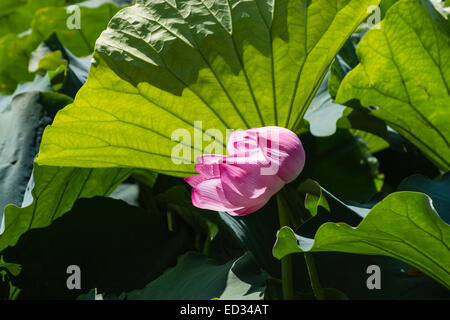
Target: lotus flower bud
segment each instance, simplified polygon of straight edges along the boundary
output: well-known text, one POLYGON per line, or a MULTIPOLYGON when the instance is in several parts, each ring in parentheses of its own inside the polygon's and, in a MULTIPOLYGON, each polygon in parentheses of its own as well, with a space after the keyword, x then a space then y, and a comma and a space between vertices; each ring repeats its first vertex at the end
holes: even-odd
POLYGON ((304 167, 305 155, 302 144, 296 134, 287 129, 279 127, 265 127, 233 132, 228 139, 227 148, 228 155, 205 155, 197 159, 198 164, 195 168, 199 175, 189 177, 184 180, 193 187, 192 194, 192 201, 195 207, 217 211, 225 211, 231 215, 240 216, 255 212, 266 204, 272 196, 276 193, 286 184, 294 180, 300 173, 304 167))

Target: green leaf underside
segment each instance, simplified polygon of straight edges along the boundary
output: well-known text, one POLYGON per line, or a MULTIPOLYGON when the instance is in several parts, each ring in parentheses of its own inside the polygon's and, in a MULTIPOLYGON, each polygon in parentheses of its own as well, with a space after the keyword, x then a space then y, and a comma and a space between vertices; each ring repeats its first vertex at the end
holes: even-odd
POLYGON ((443 175, 441 179, 437 180, 432 180, 425 176, 418 174, 413 175, 406 178, 402 181, 398 188, 398 191, 410 191, 419 192, 429 195, 433 200, 433 204, 437 211, 445 222, 449 223, 450 221, 450 172, 448 172, 443 175))
POLYGON ((9 246, 15 245, 22 234, 31 229, 46 227, 59 217, 70 210, 77 199, 84 198, 90 198, 96 196, 107 196, 124 180, 130 175, 131 170, 115 168, 101 169, 67 168, 40 166, 35 165, 33 176, 36 183, 32 191, 33 199, 25 199, 25 207, 21 208, 13 205, 10 205, 5 208, 5 230, 0 236, 0 251, 9 246))
POLYGON ((380 28, 369 31, 356 50, 361 62, 344 80, 338 93, 337 102, 343 104, 353 99, 359 99, 364 106, 375 105, 380 107, 371 114, 386 121, 386 123, 412 142, 445 172, 450 169, 450 128, 448 120, 450 116, 450 50, 450 39, 441 33, 418 1, 412 0, 402 0, 390 8, 380 28))
POLYGON ((325 1, 283 0, 225 1, 178 0, 174 1, 138 1, 136 5, 119 11, 96 43, 95 61, 86 84, 80 91, 74 103, 58 114, 52 126, 45 131, 38 163, 45 165, 88 167, 138 167, 178 176, 185 176, 194 172, 192 162, 202 153, 224 153, 223 146, 226 141, 226 129, 241 129, 272 125, 294 128, 303 116, 336 53, 367 14, 367 7, 380 2, 376 0, 354 1, 347 0, 325 1), (171 157, 173 148, 179 143, 180 137, 171 138, 175 129, 186 129, 191 136, 180 143, 187 148, 171 157), (203 134, 203 145, 193 143, 194 135, 203 134), (202 121, 202 128, 194 129, 194 121, 202 121), (175 164, 171 159, 185 163, 175 164), (218 129, 223 137, 216 134, 218 129))
MULTIPOLYGON (((4 98, 0 103, 0 110, 4 119, 5 131, 1 138, 8 148, 3 148, 1 158, 2 165, 11 168, 6 175, 2 174, 4 180, 0 185, 4 189, 2 193, 7 196, 1 201, 0 224, 4 215, 5 225, 0 225, 0 230, 6 229, 0 236, 0 251, 9 246, 15 245, 22 234, 31 229, 46 227, 51 224, 54 220, 70 210, 77 199, 109 195, 132 171, 127 169, 89 169, 61 168, 46 166, 34 166, 34 178, 30 179, 33 168, 33 160, 38 150, 43 130, 52 120, 57 111, 72 101, 68 96, 47 92, 38 92, 51 90, 48 77, 37 76, 34 82, 19 86, 14 94, 10 99, 4 98), (6 203, 10 205, 5 208, 6 203)), ((77 62, 75 57, 70 56, 69 67, 74 77, 80 78, 83 73, 87 74, 87 66, 77 62)), ((70 53, 58 43, 58 48, 64 51, 66 56, 70 53)), ((52 41, 47 43, 54 48, 56 42, 52 41)))
MULTIPOLYGON (((10 9, 2 12, 0 7, 0 36, 3 36, 9 33, 20 33, 26 31, 29 27, 34 14, 37 10, 43 7, 50 6, 61 6, 65 4, 66 0, 29 0, 25 1, 14 1, 17 2, 13 5, 6 4, 6 9, 10 9)), ((2 4, 3 2, 6 0, 2 0, 2 4)))
POLYGON ((67 49, 77 56, 85 56, 92 54, 96 40, 100 34, 106 27, 108 22, 119 9, 114 3, 105 3, 96 7, 79 7, 80 16, 79 20, 80 24, 79 28, 68 28, 68 21, 73 22, 69 19, 77 12, 75 11, 69 14, 66 7, 49 7, 41 9, 35 14, 32 24, 33 33, 36 37, 45 38, 49 36, 52 32, 57 32, 58 37, 67 49))
POLYGON ((122 294, 120 298, 124 298, 130 300, 202 300, 218 298, 222 300, 261 300, 264 294, 266 273, 257 267, 252 257, 248 252, 239 258, 231 261, 225 264, 220 264, 197 253, 189 252, 184 255, 179 257, 178 264, 173 268, 169 269, 161 276, 148 284, 144 289, 122 294))
MULTIPOLYGON (((14 247, 8 248, 1 252, 6 262, 14 262, 21 265, 23 271, 14 282, 22 290, 20 298, 26 300, 38 298, 44 300, 61 300, 72 299, 94 286, 101 292, 116 293, 126 292, 139 288, 159 277, 166 269, 175 265, 178 256, 191 249, 192 238, 188 230, 180 228, 175 233, 168 230, 164 217, 141 208, 129 205, 125 202, 104 197, 97 197, 89 199, 79 199, 69 212, 54 221, 51 226, 26 232, 14 247), (66 270, 68 266, 75 263, 81 267, 82 286, 81 290, 68 290, 66 285, 67 275, 66 270), (32 279, 46 279, 36 281, 32 279)), ((0 256, 0 270, 2 265, 0 256)))
POLYGON ((96 39, 106 27, 110 19, 119 9, 115 4, 103 1, 91 2, 91 7, 80 6, 80 29, 68 27, 68 22, 74 22, 76 12, 68 13, 66 6, 73 2, 62 0, 36 0, 28 2, 28 5, 2 17, 0 13, 0 92, 10 94, 19 83, 33 79, 33 75, 29 72, 28 65, 32 51, 53 32, 57 33, 64 46, 77 56, 85 56, 92 54, 96 39), (12 33, 3 35, 3 31, 18 32, 24 31, 31 27, 27 34, 12 33), (10 19, 21 21, 17 23, 10 19))
POLYGON ((45 127, 51 123, 52 117, 59 109, 72 102, 72 100, 66 96, 55 93, 33 91, 48 83, 46 78, 36 77, 35 81, 19 88, 16 93, 8 99, 4 98, 3 101, 4 106, 0 101, 0 220, 2 220, 4 207, 8 204, 12 204, 21 205, 25 191, 33 169, 33 159, 38 151, 40 139, 45 127))
POLYGON ((33 75, 28 70, 28 66, 30 55, 34 48, 38 46, 39 42, 35 39, 28 35, 21 37, 15 34, 9 34, 0 38, 0 93, 5 93, 10 94, 14 91, 18 84, 27 81, 33 81, 33 75))
POLYGON ((303 183, 299 186, 298 191, 306 193, 305 200, 305 208, 310 212, 312 216, 317 216, 318 206, 325 208, 329 213, 330 209, 328 202, 322 192, 320 185, 315 180, 309 179, 303 183))
POLYGON ((305 238, 297 235, 289 228, 283 228, 279 231, 273 251, 275 257, 279 259, 290 253, 333 251, 359 254, 380 255, 390 256, 403 261, 417 268, 450 289, 450 256, 448 255, 450 239, 450 227, 438 215, 432 205, 430 198, 424 194, 413 192, 399 192, 390 195, 374 207, 359 225, 355 229, 344 223, 324 223, 317 232, 314 239, 305 238))

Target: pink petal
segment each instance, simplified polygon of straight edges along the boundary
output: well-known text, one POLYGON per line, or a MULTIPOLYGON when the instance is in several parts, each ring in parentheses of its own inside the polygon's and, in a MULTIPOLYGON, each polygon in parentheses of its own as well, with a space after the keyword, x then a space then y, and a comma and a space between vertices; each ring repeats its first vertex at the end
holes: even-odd
POLYGON ((191 186, 194 188, 198 186, 197 185, 206 180, 208 179, 204 176, 200 175, 195 175, 188 177, 184 178, 184 182, 185 181, 191 186))
POLYGON ((305 155, 303 147, 300 140, 295 133, 285 128, 283 127, 268 127, 258 128, 247 130, 252 133, 256 133, 258 137, 258 145, 268 160, 275 173, 276 174, 287 183, 293 181, 300 173, 303 169, 305 160, 305 155))
POLYGON ((206 180, 200 183, 192 190, 192 194, 191 196, 193 205, 199 208, 211 210, 216 211, 231 211, 238 210, 244 208, 241 206, 237 206, 230 203, 225 196, 222 188, 222 184, 220 179, 213 179, 209 180, 206 180))
POLYGON ((269 199, 265 202, 261 202, 260 204, 254 206, 241 209, 233 211, 227 211, 227 213, 233 216, 244 216, 254 212, 260 209, 267 203, 269 199))
POLYGON ((219 178, 220 173, 219 166, 218 164, 199 164, 195 166, 195 170, 200 174, 196 175, 185 178, 184 179, 188 184, 195 188, 197 185, 206 180, 215 178, 219 178))
POLYGON ((288 183, 296 179, 303 169, 305 162, 305 153, 301 142, 297 136, 293 132, 289 131, 280 132, 280 155, 278 159, 280 159, 278 176, 282 178, 286 183, 288 183))
POLYGON ((226 156, 222 155, 206 154, 208 155, 203 155, 197 158, 196 160, 198 164, 203 164, 207 165, 224 163, 226 156))
POLYGON ((251 207, 259 205, 268 201, 272 195, 279 191, 283 186, 285 182, 276 175, 261 175, 259 165, 221 165, 220 169, 221 172, 220 177, 222 184, 224 194, 230 203, 237 206, 247 207, 251 207))
POLYGON ((195 170, 200 174, 204 176, 209 179, 213 178, 217 178, 220 176, 220 172, 219 165, 217 164, 199 164, 195 166, 195 170))
POLYGON ((237 131, 233 131, 230 135, 228 139, 227 147, 227 151, 228 155, 234 155, 247 156, 255 151, 259 151, 259 147, 257 141, 258 138, 256 133, 255 133, 250 130, 239 130, 237 131))

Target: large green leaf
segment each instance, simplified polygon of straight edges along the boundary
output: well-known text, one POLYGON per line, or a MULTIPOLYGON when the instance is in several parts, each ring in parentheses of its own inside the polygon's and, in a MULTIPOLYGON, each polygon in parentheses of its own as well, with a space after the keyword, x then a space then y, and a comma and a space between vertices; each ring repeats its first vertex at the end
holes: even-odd
POLYGON ((25 31, 29 28, 34 14, 38 9, 49 6, 61 6, 65 4, 65 0, 23 0, 21 1, 16 1, 17 3, 13 5, 6 3, 1 5, 0 10, 3 9, 0 13, 0 36, 3 36, 9 33, 20 33, 25 31))
MULTIPOLYGON (((18 275, 14 273, 14 284, 22 290, 18 299, 72 299, 92 288, 97 288, 101 292, 120 294, 120 293, 142 288, 148 283, 160 276, 166 269, 175 265, 177 257, 193 247, 193 238, 189 230, 180 228, 175 232, 169 231, 164 218, 152 212, 129 205, 122 201, 98 197, 79 200, 69 212, 56 220, 50 227, 28 231, 21 237, 16 246, 8 248, 3 252, 6 261, 20 263, 23 271, 18 275), (68 274, 66 273, 67 267, 75 264, 81 268, 81 290, 69 290, 66 285, 68 274)), ((2 264, 0 259, 0 270, 2 264)))
MULTIPOLYGON (((428 277, 414 277, 408 276, 407 271, 411 268, 407 264, 391 257, 337 252, 316 252, 314 256, 321 283, 324 287, 335 288, 339 289, 352 299, 449 299, 449 291, 438 283, 428 277), (380 266, 382 273, 382 290, 368 290, 365 284, 368 276, 366 272, 367 267, 374 264, 380 266)), ((273 245, 276 239, 277 225, 277 214, 276 201, 271 201, 269 204, 254 214, 243 217, 232 217, 225 213, 221 213, 220 216, 246 248, 253 253, 259 265, 273 276, 279 278, 280 268, 279 261, 272 256, 273 245)), ((322 189, 330 208, 330 212, 318 206, 318 215, 307 222, 294 232, 308 238, 313 238, 320 226, 327 222, 344 223, 356 227, 367 213, 374 204, 369 204, 348 206, 341 202, 328 192, 322 189)), ((295 255, 292 257, 295 271, 293 281, 297 290, 304 293, 310 292, 309 279, 303 255, 295 255)), ((298 205, 294 213, 298 214, 298 205)), ((296 198, 301 198, 300 193, 296 198)))
POLYGON ((70 210, 77 199, 82 198, 90 198, 96 196, 107 196, 124 180, 131 174, 131 170, 114 168, 112 169, 93 169, 67 168, 39 166, 35 165, 33 175, 33 177, 28 184, 24 199, 21 207, 13 205, 9 205, 5 208, 4 217, 4 232, 0 234, 0 252, 8 246, 14 246, 22 234, 31 229, 46 227, 51 224, 54 220, 70 210))
MULTIPOLYGON (((378 4, 379 0, 336 0, 331 6, 328 0, 225 1, 178 0, 173 2, 140 0, 134 6, 121 10, 111 21, 96 43, 95 61, 86 84, 80 91, 75 102, 57 116, 53 125, 46 132, 38 160, 40 164, 85 167, 142 167, 182 177, 194 172, 192 162, 201 152, 204 146, 197 146, 180 155, 176 153, 173 159, 190 163, 175 164, 171 160, 172 149, 177 145, 179 137, 170 138, 176 129, 186 129, 192 136, 204 132, 206 141, 212 134, 211 129, 219 129, 224 138, 216 140, 219 146, 214 152, 222 152, 220 144, 225 141, 225 129, 233 129, 277 125, 293 128, 299 123, 335 55, 366 15, 368 5, 378 4), (194 129, 195 120, 202 120, 202 128, 194 129)), ((190 145, 192 141, 181 141, 190 145)))
POLYGON ((34 52, 32 52, 29 65, 29 71, 47 72, 51 78, 51 83, 53 88, 61 93, 74 97, 83 84, 86 82, 91 62, 90 57, 80 58, 75 56, 63 46, 56 34, 53 33, 50 37, 44 40, 34 52))
POLYGON ((424 194, 412 192, 399 192, 390 195, 373 207, 369 213, 357 227, 353 228, 346 224, 340 223, 327 223, 321 226, 313 239, 298 236, 288 227, 284 227, 279 231, 273 251, 274 256, 280 259, 288 254, 305 252, 310 251, 315 252, 332 251, 361 254, 382 255, 393 257, 403 261, 417 268, 446 287, 450 289, 450 258, 449 254, 450 228, 439 216, 434 209, 430 198, 424 194))
POLYGON ((32 173, 33 165, 33 160, 38 151, 41 138, 44 129, 52 120, 57 111, 72 101, 68 96, 44 91, 51 91, 50 83, 47 76, 42 77, 38 75, 33 82, 21 84, 11 96, 0 96, 0 234, 3 230, 4 217, 3 212, 5 206, 11 203, 19 206, 22 202, 28 181, 32 173))
MULTIPOLYGON (((0 98, 0 167, 0 251, 9 246, 14 245, 22 234, 30 229, 41 228, 49 225, 55 219, 70 210, 74 202, 79 198, 86 198, 101 195, 107 195, 132 172, 127 169, 83 169, 34 166, 34 173, 32 177, 33 161, 36 155, 44 128, 51 123, 56 112, 72 100, 67 96, 49 92, 37 92, 43 90, 51 90, 48 77, 37 76, 34 82, 20 85, 12 96, 5 96, 0 98)), ((71 70, 75 74, 83 73, 83 69, 89 67, 78 64, 71 70)))
MULTIPOLYGON (((273 258, 272 252, 273 244, 276 238, 276 234, 279 228, 277 201, 274 197, 267 205, 253 214, 240 217, 233 217, 224 212, 220 212, 219 216, 221 220, 232 232, 244 248, 252 253, 259 265, 273 276, 279 277, 280 267, 278 261, 273 258)), ((357 225, 362 219, 358 208, 350 207, 346 205, 323 188, 320 189, 324 197, 327 204, 316 208, 318 213, 313 219, 307 220, 304 210, 306 210, 302 201, 304 197, 299 190, 306 189, 304 184, 295 189, 294 185, 289 185, 286 190, 288 197, 288 204, 292 211, 292 220, 299 221, 301 225, 299 230, 308 234, 313 233, 317 230, 319 226, 325 222, 332 222, 344 221, 352 225, 357 225)), ((307 213, 310 219, 311 214, 307 213)))
POLYGON ((310 132, 315 136, 324 137, 333 135, 336 131, 336 122, 342 116, 345 106, 339 105, 334 103, 332 98, 330 95, 328 87, 328 81, 330 73, 327 73, 314 98, 304 117, 310 123, 310 132))
POLYGON ((48 92, 52 91, 50 80, 48 76, 44 76, 36 75, 33 81, 21 83, 11 95, 0 95, 0 112, 3 112, 10 108, 12 103, 13 99, 20 94, 27 92, 34 91, 48 92))
POLYGON ((39 45, 39 41, 30 35, 19 36, 15 34, 9 34, 0 38, 0 93, 11 94, 15 89, 19 83, 33 80, 33 75, 28 70, 28 64, 31 52, 39 45))
POLYGON ((0 15, 4 15, 9 13, 18 7, 23 6, 25 3, 26 5, 27 0, 3 0, 0 4, 0 15))
MULTIPOLYGON (((53 32, 57 32, 64 45, 72 52, 76 55, 88 55, 92 53, 95 41, 106 26, 111 17, 119 8, 111 3, 104 3, 106 0, 95 1, 89 4, 85 3, 78 5, 80 10, 79 13, 80 29, 69 29, 67 25, 68 19, 79 11, 69 14, 64 6, 74 1, 69 2, 61 0, 31 0, 27 6, 33 6, 34 9, 27 9, 26 18, 22 17, 19 19, 25 23, 27 29, 31 26, 27 33, 21 34, 11 33, 0 37, 0 92, 5 93, 11 93, 20 82, 32 80, 33 76, 28 69, 28 64, 32 51, 53 32)), ((0 15, 0 35, 3 35, 3 30, 1 26, 3 18, 0 15)))
POLYGON ((0 107, 0 221, 0 225, 2 220, 4 207, 8 204, 13 204, 20 205, 33 169, 33 160, 38 151, 41 137, 46 126, 50 124, 56 111, 73 101, 69 97, 56 93, 31 91, 15 95, 6 109, 2 113, 0 107))
POLYGON ((437 211, 440 215, 442 219, 448 223, 450 223, 450 172, 445 173, 440 180, 432 180, 425 176, 419 174, 413 175, 407 178, 402 181, 398 188, 399 191, 410 191, 421 192, 426 194, 432 198, 433 204, 437 211))
POLYGON ((428 12, 430 16, 443 33, 450 37, 450 10, 444 6, 446 5, 442 1, 438 0, 419 0, 428 12))
POLYGON ((67 27, 67 22, 70 16, 78 12, 73 10, 72 14, 68 14, 66 7, 51 7, 40 9, 35 15, 32 24, 32 29, 35 36, 42 38, 47 38, 52 32, 57 32, 58 37, 67 49, 77 56, 86 56, 90 54, 94 51, 95 42, 102 31, 106 28, 109 21, 112 17, 119 9, 117 6, 112 3, 101 1, 106 3, 100 4, 96 7, 92 6, 88 7, 82 4, 79 5, 79 20, 80 24, 78 28, 71 29, 67 27))
MULTIPOLYGON (((27 30, 32 25, 33 17, 36 17, 36 12, 43 8, 53 7, 62 9, 65 13, 64 21, 66 21, 70 15, 70 12, 66 13, 66 6, 76 4, 81 7, 98 7, 107 2, 112 4, 123 5, 129 4, 129 1, 123 0, 91 0, 87 1, 79 0, 2 0, 0 4, 0 36, 10 33, 18 34, 27 30)), ((59 17, 55 16, 51 17, 47 16, 45 23, 48 26, 53 26, 59 17)), ((100 21, 90 21, 94 24, 103 23, 100 21)))
POLYGON ((379 178, 378 175, 378 160, 368 153, 368 150, 363 141, 358 137, 353 136, 348 130, 339 129, 332 136, 326 137, 312 137, 306 134, 302 138, 302 143, 307 151, 306 156, 305 167, 301 176, 311 178, 319 182, 326 189, 343 201, 351 200, 361 202, 366 202, 378 191, 377 186, 379 178))
POLYGON ((189 252, 179 258, 178 263, 175 267, 166 271, 162 276, 151 282, 143 289, 130 292, 120 296, 129 300, 203 300, 217 298, 224 300, 259 300, 263 298, 265 287, 265 279, 268 275, 256 265, 251 254, 247 253, 234 261, 230 261, 224 264, 220 264, 199 254, 193 252, 189 252))
POLYGON ((384 17, 389 8, 397 2, 399 0, 382 0, 380 4, 381 13, 382 17, 384 17))
POLYGON ((337 102, 343 104, 353 99, 359 99, 364 106, 379 106, 370 113, 384 120, 393 128, 412 142, 445 172, 450 168, 450 128, 449 124, 450 110, 450 39, 440 32, 418 0, 402 0, 390 8, 381 24, 381 28, 369 31, 358 46, 357 52, 361 62, 344 80, 338 93, 337 102))

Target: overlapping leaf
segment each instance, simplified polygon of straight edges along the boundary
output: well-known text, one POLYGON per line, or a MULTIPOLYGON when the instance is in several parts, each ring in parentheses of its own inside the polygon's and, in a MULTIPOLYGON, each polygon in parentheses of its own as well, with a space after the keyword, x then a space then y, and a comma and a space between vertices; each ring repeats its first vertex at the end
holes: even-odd
MULTIPOLYGON (((193 237, 188 230, 180 228, 175 232, 169 231, 165 219, 157 214, 128 204, 122 201, 101 197, 79 200, 69 212, 55 221, 52 225, 45 228, 26 232, 14 247, 8 248, 2 252, 7 262, 19 263, 22 267, 20 275, 14 274, 14 283, 22 290, 19 299, 72 299, 94 287, 103 292, 118 294, 141 288, 146 284, 159 277, 166 269, 175 265, 178 256, 192 249, 193 237), (73 264, 80 266, 82 274, 81 290, 68 290, 66 285, 67 275, 67 267, 73 264)), ((0 271, 3 264, 0 257, 0 271)))
POLYGON ((61 6, 65 4, 66 0, 23 0, 17 1, 3 0, 0 9, 0 36, 3 36, 9 33, 20 33, 26 31, 30 26, 34 14, 38 9, 49 6, 61 6))
MULTIPOLYGON (((356 1, 337 0, 332 3, 324 0, 226 1, 181 0, 171 2, 161 1, 138 1, 136 5, 122 10, 113 18, 108 28, 98 40, 95 57, 96 61, 90 72, 87 84, 81 89, 75 102, 58 115, 53 125, 46 132, 38 160, 40 164, 87 167, 142 167, 182 177, 193 172, 192 162, 201 152, 206 144, 193 146, 192 137, 203 134, 206 141, 214 136, 219 145, 226 140, 226 129, 233 129, 277 125, 294 128, 303 116, 336 53, 367 14, 367 7, 380 2, 375 0, 356 1), (172 136, 176 129, 185 129, 188 137, 172 136), (172 154, 173 149, 180 141, 187 149, 172 154), (202 121, 201 128, 193 129, 196 120, 202 121), (217 130, 221 132, 222 137, 218 137, 217 130)), ((222 153, 220 146, 214 152, 222 153)))
POLYGON ((450 172, 445 173, 440 180, 436 180, 438 179, 433 180, 419 174, 413 175, 403 180, 398 189, 400 191, 412 191, 425 193, 433 199, 433 205, 444 221, 450 224, 450 172))
POLYGON ((378 106, 371 114, 384 120, 389 125, 412 142, 437 165, 446 172, 450 167, 450 128, 449 124, 450 110, 450 38, 441 33, 418 0, 402 0, 390 8, 381 24, 381 28, 369 31, 358 46, 357 52, 361 62, 344 80, 338 93, 337 102, 344 104, 353 99, 359 99, 364 106, 378 106))
MULTIPOLYGON (((69 12, 65 6, 80 1, 50 0, 30 0, 17 8, 2 16, 0 12, 0 69, 0 93, 12 93, 19 83, 32 80, 33 76, 28 69, 28 63, 32 51, 36 49, 38 45, 53 33, 57 32, 64 45, 77 56, 86 56, 92 53, 95 41, 100 34, 106 27, 112 15, 120 9, 114 4, 106 0, 90 1, 77 4, 77 11, 69 12), (72 26, 68 22, 75 15, 74 19, 81 24, 72 26), (10 22, 11 18, 20 21, 20 23, 10 22), (20 34, 17 32, 27 31, 20 34)), ((127 4, 123 1, 117 4, 127 4)))
POLYGON ((166 271, 162 276, 150 283, 143 289, 130 292, 122 295, 121 298, 125 298, 128 300, 141 300, 145 299, 156 300, 203 300, 217 298, 224 300, 259 300, 263 299, 265 288, 265 279, 267 275, 263 270, 259 269, 252 258, 251 254, 247 253, 235 260, 221 265, 212 260, 193 252, 189 252, 179 258, 178 264, 173 268, 166 271))
POLYGON ((31 229, 46 227, 51 224, 54 220, 70 210, 75 202, 80 198, 88 198, 96 196, 107 196, 124 180, 130 175, 131 170, 127 169, 87 169, 73 168, 43 167, 35 166, 33 174, 34 180, 30 180, 24 200, 21 207, 10 205, 5 208, 5 218, 4 231, 0 236, 0 251, 9 246, 15 245, 20 236, 25 232, 31 229))
POLYGON ((277 241, 273 250, 274 256, 280 259, 287 254, 309 251, 315 252, 332 251, 361 254, 382 255, 393 257, 403 261, 417 268, 446 287, 450 288, 450 258, 448 254, 450 241, 450 226, 441 219, 432 206, 430 198, 424 194, 412 192, 399 192, 390 195, 375 206, 355 229, 344 223, 327 223, 321 226, 313 239, 298 236, 288 227, 281 228, 277 236, 277 241))
POLYGON ((71 7, 55 6, 41 9, 35 14, 32 25, 32 30, 36 37, 45 38, 49 36, 52 32, 57 32, 58 37, 67 49, 77 56, 86 56, 92 54, 96 40, 100 34, 106 27, 109 21, 112 17, 120 8, 108 1, 98 1, 95 5, 87 7, 84 3, 78 5, 78 11, 74 10, 70 11, 71 7), (72 22, 71 17, 79 19, 72 22), (78 17, 73 16, 79 13, 78 17), (77 21, 80 25, 75 25, 77 21))
POLYGON ((54 93, 33 91, 14 95, 7 109, 0 113, 0 225, 3 215, 3 211, 6 204, 13 204, 20 205, 22 201, 28 181, 32 173, 33 165, 33 160, 38 151, 41 137, 46 126, 50 124, 55 113, 60 109, 72 101, 69 97, 54 93))
MULTIPOLYGON (((352 254, 344 252, 316 252, 314 256, 321 283, 325 287, 336 288, 342 291, 351 299, 447 299, 449 294, 447 289, 428 277, 410 277, 407 273, 410 267, 406 263, 387 256, 360 254, 352 254), (366 272, 367 266, 375 264, 381 267, 382 273, 382 290, 368 290, 365 284, 368 276, 366 272)), ((278 229, 277 225, 276 206, 271 202, 256 214, 243 217, 232 217, 222 212, 220 216, 246 248, 253 253, 260 266, 270 273, 274 277, 280 277, 280 265, 272 255, 273 245, 276 239, 275 235, 278 229)), ((330 212, 318 206, 318 215, 296 230, 296 234, 312 239, 323 223, 346 223, 353 227, 357 227, 373 205, 372 203, 362 205, 356 204, 350 206, 343 203, 322 188, 330 207, 330 212)), ((294 255, 292 259, 294 264, 294 282, 297 290, 304 292, 311 291, 303 255, 294 255)), ((294 213, 298 215, 299 206, 294 213)), ((290 197, 291 202, 294 197, 290 197)))
MULTIPOLYGON (((20 236, 28 230, 47 226, 60 216, 70 210, 77 199, 109 195, 114 189, 119 184, 131 174, 131 169, 83 169, 34 166, 34 171, 32 177, 33 161, 39 148, 41 137, 45 127, 51 123, 56 112, 72 100, 68 96, 50 92, 39 92, 51 90, 48 77, 37 76, 34 82, 21 85, 11 97, 5 96, 0 99, 0 174, 0 252, 8 246, 15 245, 20 236)), ((83 65, 72 59, 68 65, 72 65, 71 76, 81 81, 82 74, 87 72, 89 65, 83 65)), ((61 46, 57 48, 62 50, 68 59, 70 53, 61 46)), ((78 84, 72 85, 71 90, 78 84)))
POLYGON ((30 71, 35 72, 48 72, 51 82, 53 88, 61 93, 74 97, 83 84, 86 82, 91 62, 90 57, 80 58, 75 56, 63 46, 56 34, 53 34, 45 40, 36 50, 32 52, 29 67, 30 71))

